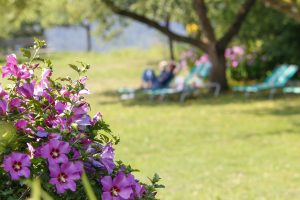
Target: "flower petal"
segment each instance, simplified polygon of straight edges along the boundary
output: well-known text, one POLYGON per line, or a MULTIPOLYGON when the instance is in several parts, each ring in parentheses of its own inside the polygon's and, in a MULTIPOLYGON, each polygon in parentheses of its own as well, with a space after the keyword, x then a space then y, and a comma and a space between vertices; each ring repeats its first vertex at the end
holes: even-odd
POLYGON ((113 198, 110 192, 103 192, 102 195, 102 200, 113 200, 113 198))
POLYGON ((124 199, 128 199, 131 195, 133 192, 132 188, 131 187, 127 187, 125 188, 121 188, 119 193, 118 193, 120 197, 122 197, 124 199))
POLYGON ((103 191, 110 191, 110 190, 113 185, 112 177, 108 176, 106 176, 101 179, 101 183, 103 187, 103 191))

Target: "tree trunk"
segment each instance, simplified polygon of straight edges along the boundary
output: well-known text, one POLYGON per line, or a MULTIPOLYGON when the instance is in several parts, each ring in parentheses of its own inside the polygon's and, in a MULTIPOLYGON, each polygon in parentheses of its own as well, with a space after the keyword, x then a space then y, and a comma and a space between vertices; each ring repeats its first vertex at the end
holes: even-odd
POLYGON ((212 64, 212 70, 210 76, 210 81, 213 82, 219 83, 222 91, 226 90, 229 88, 226 76, 226 62, 224 54, 225 50, 223 49, 221 49, 215 46, 214 46, 209 49, 208 54, 210 58, 210 60, 212 64))
POLYGON ((171 60, 175 60, 175 57, 174 50, 173 42, 172 38, 169 37, 168 40, 169 38, 169 44, 170 58, 171 60))
MULTIPOLYGON (((174 48, 173 44, 173 40, 169 35, 168 37, 168 43, 169 47, 170 57, 171 60, 175 60, 174 48)), ((168 28, 169 30, 170 26, 170 17, 168 16, 166 20, 166 28, 168 28)))
POLYGON ((86 24, 88 25, 85 25, 86 32, 86 36, 87 42, 86 40, 87 44, 87 50, 86 48, 87 52, 90 52, 92 49, 91 33, 91 28, 90 24, 86 24))

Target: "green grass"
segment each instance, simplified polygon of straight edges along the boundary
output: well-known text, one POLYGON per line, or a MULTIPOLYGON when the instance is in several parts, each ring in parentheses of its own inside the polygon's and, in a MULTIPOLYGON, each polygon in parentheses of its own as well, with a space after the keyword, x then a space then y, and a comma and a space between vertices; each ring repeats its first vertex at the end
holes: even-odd
POLYGON ((157 172, 163 178, 162 182, 167 187, 159 192, 159 197, 163 200, 212 200, 216 199, 233 200, 253 199, 262 200, 266 199, 275 200, 295 200, 300 198, 300 104, 299 97, 287 96, 281 96, 272 101, 267 100, 267 96, 254 96, 247 100, 241 95, 227 94, 215 99, 208 95, 195 99, 189 99, 185 104, 180 104, 175 101, 168 101, 161 103, 150 103, 146 100, 126 102, 121 102, 111 92, 122 86, 138 86, 141 72, 145 66, 152 66, 160 60, 167 56, 167 51, 154 49, 150 51, 132 50, 121 51, 108 54, 98 54, 68 53, 51 55, 56 66, 56 74, 63 75, 76 75, 65 65, 78 60, 90 63, 92 67, 89 73, 89 86, 92 92, 88 98, 92 107, 92 112, 101 111, 105 119, 111 126, 113 132, 121 137, 121 142, 116 149, 117 158, 131 164, 142 171, 136 175, 143 180, 157 172))

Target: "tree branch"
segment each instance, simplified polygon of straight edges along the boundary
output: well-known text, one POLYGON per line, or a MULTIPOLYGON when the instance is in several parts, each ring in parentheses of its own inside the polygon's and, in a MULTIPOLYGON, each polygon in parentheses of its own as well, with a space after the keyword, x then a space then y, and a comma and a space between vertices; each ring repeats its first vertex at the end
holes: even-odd
POLYGON ((291 3, 286 3, 281 1, 275 0, 264 0, 266 5, 266 6, 270 6, 275 9, 293 18, 298 22, 300 22, 300 6, 299 8, 295 2, 295 4, 291 3))
POLYGON ((115 5, 112 1, 108 0, 102 0, 115 14, 129 18, 147 25, 155 29, 168 36, 174 40, 181 42, 187 43, 199 48, 200 48, 205 51, 207 50, 207 45, 203 42, 199 40, 186 36, 178 34, 172 31, 167 27, 166 27, 155 21, 144 16, 133 12, 129 10, 123 9, 115 5))
POLYGON ((247 15, 251 9, 254 5, 256 1, 257 0, 245 0, 245 1, 241 7, 240 7, 239 11, 236 16, 234 21, 227 31, 223 36, 218 42, 218 46, 221 48, 226 48, 226 47, 232 39, 239 31, 242 25, 242 24, 246 18, 247 15))
POLYGON ((194 3, 201 27, 205 35, 210 43, 215 43, 216 41, 216 37, 214 31, 214 30, 209 19, 207 15, 207 8, 205 3, 204 0, 194 0, 194 3))

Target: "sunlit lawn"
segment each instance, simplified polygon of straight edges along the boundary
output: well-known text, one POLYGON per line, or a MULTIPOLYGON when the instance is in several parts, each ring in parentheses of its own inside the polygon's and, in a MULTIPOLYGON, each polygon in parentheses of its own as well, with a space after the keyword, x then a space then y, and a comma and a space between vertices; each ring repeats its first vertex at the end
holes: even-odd
POLYGON ((146 51, 130 50, 107 54, 95 54, 67 53, 51 55, 57 68, 56 74, 75 76, 72 71, 65 64, 78 60, 90 63, 92 67, 89 73, 89 85, 92 92, 89 98, 92 106, 92 112, 101 111, 105 119, 111 126, 113 132, 121 137, 121 142, 116 151, 117 158, 131 164, 142 171, 136 175, 146 181, 143 177, 152 176, 156 171, 163 178, 162 182, 167 187, 158 193, 161 200, 194 200, 202 199, 207 200, 214 199, 237 200, 247 199, 298 200, 300 196, 300 97, 294 96, 280 96, 273 101, 267 100, 266 96, 253 96, 247 100, 241 95, 227 94, 217 98, 206 95, 196 99, 189 99, 184 105, 172 100, 161 103, 150 103, 146 100, 121 103, 116 96, 111 95, 113 91, 122 86, 134 86, 139 84, 140 73, 145 66, 150 66, 167 56, 167 52, 159 50, 146 51))

